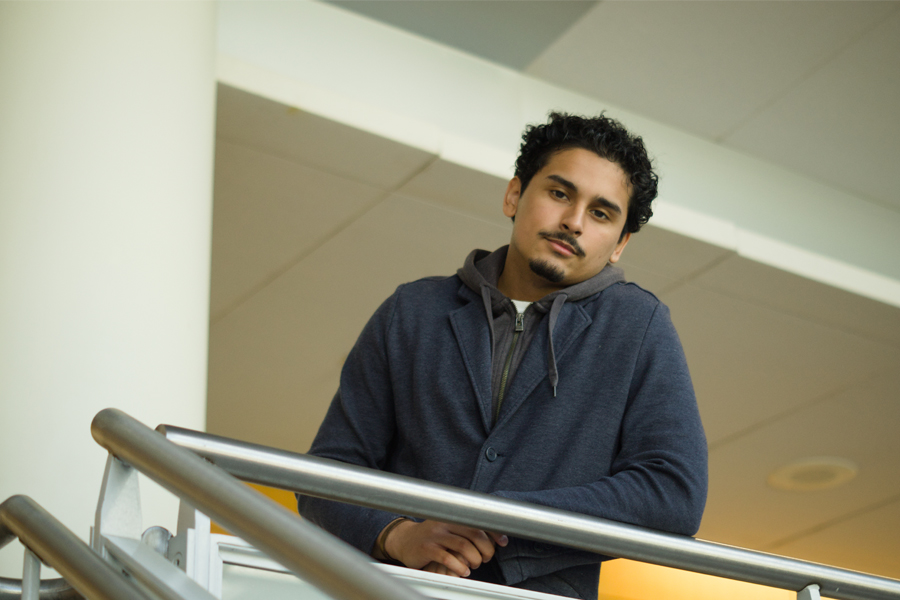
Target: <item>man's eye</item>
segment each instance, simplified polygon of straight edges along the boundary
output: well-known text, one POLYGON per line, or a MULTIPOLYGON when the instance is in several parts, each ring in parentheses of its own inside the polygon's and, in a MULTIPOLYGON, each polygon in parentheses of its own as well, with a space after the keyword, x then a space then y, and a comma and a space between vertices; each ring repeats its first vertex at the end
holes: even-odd
POLYGON ((591 211, 592 215, 597 218, 600 219, 607 219, 608 215, 607 214, 603 212, 598 210, 593 210, 595 211, 591 211))
POLYGON ((555 197, 559 199, 565 199, 567 198, 566 194, 563 191, 559 190, 551 190, 551 194, 555 197))

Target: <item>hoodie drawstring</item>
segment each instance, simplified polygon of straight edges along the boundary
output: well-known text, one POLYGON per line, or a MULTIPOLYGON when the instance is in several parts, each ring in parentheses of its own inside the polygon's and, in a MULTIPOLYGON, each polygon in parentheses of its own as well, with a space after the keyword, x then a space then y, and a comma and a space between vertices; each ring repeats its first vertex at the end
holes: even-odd
POLYGON ((488 284, 481 284, 480 289, 481 295, 485 310, 489 326, 491 348, 493 348, 495 336, 493 322, 493 315, 491 295, 488 284))
MULTIPOLYGON (((553 340, 553 333, 557 320, 559 314, 568 297, 566 294, 559 294, 553 299, 547 319, 548 325, 548 338, 549 342, 548 363, 548 377, 553 390, 553 397, 557 398, 557 389, 559 378, 556 362, 554 345, 553 340)), ((491 347, 493 348, 495 334, 494 332, 492 303, 490 290, 487 284, 480 285, 481 296, 486 313, 488 321, 490 332, 491 347)))
POLYGON ((567 294, 560 294, 554 298, 548 316, 548 337, 549 341, 548 374, 550 382, 553 389, 553 396, 555 399, 559 379, 555 356, 553 340, 553 333, 558 316, 567 298, 567 294))

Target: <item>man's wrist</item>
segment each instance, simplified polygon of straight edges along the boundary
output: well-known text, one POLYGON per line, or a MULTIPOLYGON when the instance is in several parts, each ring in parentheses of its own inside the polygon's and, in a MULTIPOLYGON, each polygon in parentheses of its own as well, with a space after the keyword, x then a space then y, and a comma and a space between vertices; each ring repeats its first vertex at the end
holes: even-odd
POLYGON ((390 522, 381 532, 377 538, 373 549, 372 556, 378 560, 392 562, 399 562, 387 552, 386 544, 388 536, 393 530, 395 528, 403 522, 409 520, 404 517, 400 517, 390 522))

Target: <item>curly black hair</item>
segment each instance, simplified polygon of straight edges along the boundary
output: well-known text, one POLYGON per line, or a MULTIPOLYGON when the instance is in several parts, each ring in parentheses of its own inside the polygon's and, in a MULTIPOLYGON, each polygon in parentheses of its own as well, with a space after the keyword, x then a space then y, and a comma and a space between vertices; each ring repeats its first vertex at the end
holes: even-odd
POLYGON ((583 148, 619 165, 629 179, 632 189, 623 235, 627 232, 636 233, 652 216, 651 202, 657 197, 658 178, 641 138, 632 134, 617 120, 607 117, 602 112, 598 117, 589 118, 551 111, 547 124, 529 125, 524 131, 519 155, 515 164, 515 175, 520 179, 522 193, 535 174, 545 167, 551 156, 558 152, 573 148, 583 148))

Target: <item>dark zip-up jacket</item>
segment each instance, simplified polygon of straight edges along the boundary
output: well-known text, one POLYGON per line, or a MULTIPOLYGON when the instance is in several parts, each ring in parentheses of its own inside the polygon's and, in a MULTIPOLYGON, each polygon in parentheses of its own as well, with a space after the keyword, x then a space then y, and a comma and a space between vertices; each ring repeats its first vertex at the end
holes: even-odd
MULTIPOLYGON (((496 423, 492 414, 492 335, 484 298, 456 276, 421 280, 400 286, 370 319, 344 365, 339 388, 310 451, 314 455, 501 496, 690 536, 698 529, 707 491, 707 448, 684 355, 666 307, 640 287, 619 281, 579 300, 559 300, 552 329, 549 325, 552 312, 534 314, 538 324, 509 385, 496 423)), ((497 548, 495 559, 473 572, 472 578, 545 592, 588 599, 596 598, 601 556, 513 538, 507 548, 497 548)), ((379 533, 398 514, 299 496, 300 513, 368 554, 379 533)))

